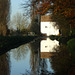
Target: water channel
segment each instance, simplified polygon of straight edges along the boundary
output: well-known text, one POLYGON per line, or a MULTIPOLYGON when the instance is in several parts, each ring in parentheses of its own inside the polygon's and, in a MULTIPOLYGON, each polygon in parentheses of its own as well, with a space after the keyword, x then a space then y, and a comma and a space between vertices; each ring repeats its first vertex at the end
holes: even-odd
POLYGON ((59 41, 55 40, 51 40, 50 38, 38 38, 31 42, 20 46, 17 48, 12 49, 10 50, 6 53, 0 56, 0 60, 1 68, 0 66, 1 70, 0 71, 1 75, 53 75, 58 72, 55 71, 59 70, 57 71, 65 71, 63 70, 64 68, 67 69, 69 65, 68 61, 69 62, 68 52, 66 51, 65 54, 62 50, 65 50, 66 48, 66 46, 61 46, 61 47, 59 45, 59 41), (59 50, 59 46, 60 48, 61 49, 61 53, 59 50), (56 55, 56 58, 53 56, 56 55), (58 53, 60 52, 60 54, 58 53), (67 52, 67 55, 66 53, 67 52), (60 59, 62 60, 59 60, 60 59), (65 61, 67 62, 64 62, 65 61))
MULTIPOLYGON (((1 49, 0 51, 2 52, 0 56, 0 75, 75 75, 75 65, 73 62, 75 62, 74 57, 72 60, 72 54, 70 53, 66 43, 65 44, 65 40, 67 43, 67 39, 62 37, 61 35, 62 38, 61 39, 62 43, 56 40, 51 40, 50 37, 43 37, 37 38, 30 42, 26 44, 24 44, 16 48, 12 49, 7 52, 3 54, 2 55, 3 51, 1 49), (71 73, 73 73, 74 71, 74 74, 71 73), (72 65, 74 64, 74 66, 72 65)), ((19 0, 1 0, 0 3, 0 34, 1 36, 5 36, 10 35, 8 36, 15 35, 18 37, 17 34, 18 36, 20 32, 20 28, 24 26, 17 25, 19 26, 17 27, 16 28, 17 22, 16 24, 15 18, 13 18, 15 13, 19 12, 19 11, 23 13, 23 11, 17 9, 20 9, 18 4, 22 3, 20 2, 21 0, 17 1, 19 0), (10 10, 11 8, 12 12, 10 10), (18 2, 15 2, 16 1, 18 2)), ((47 25, 43 22, 40 24, 45 24, 42 26, 43 31, 46 30, 48 32, 48 36, 52 31, 52 36, 54 33, 54 36, 56 32, 55 29, 53 33, 53 26, 51 31, 51 29, 48 30, 47 28, 50 28, 51 26, 50 24, 50 27, 48 22, 47 25), (43 29, 44 27, 45 29, 43 29)), ((0 41, 0 46, 2 47, 3 45, 3 47, 10 44, 7 44, 8 41, 3 39, 3 40, 0 41)), ((33 25, 32 28, 33 31, 33 27, 34 25, 34 30, 35 30, 34 32, 38 31, 37 33, 39 33, 39 27, 37 28, 36 26, 40 26, 35 24, 37 24, 36 20, 32 25, 33 25)), ((68 32, 68 29, 69 28, 61 26, 64 27, 61 30, 63 29, 64 31, 64 33, 67 37, 66 33, 67 35, 66 29, 68 32)), ((66 23, 62 23, 61 21, 62 24, 66 25, 66 23)), ((60 19, 60 20, 66 22, 64 20, 60 19)), ((28 32, 24 33, 28 35, 28 32)), ((71 52, 73 53, 74 56, 75 54, 72 52, 75 52, 75 51, 71 52)), ((23 17, 23 21, 21 22, 25 21, 23 17)), ((30 21, 28 18, 28 22, 30 21)), ((68 24, 67 26, 69 27, 68 24)), ((28 25, 30 25, 29 23, 28 25)), ((5 51, 7 51, 6 49, 5 51)), ((72 31, 71 32, 72 34, 72 31)), ((14 38, 13 39, 14 41, 14 38)), ((73 49, 74 50, 75 48, 73 49)))

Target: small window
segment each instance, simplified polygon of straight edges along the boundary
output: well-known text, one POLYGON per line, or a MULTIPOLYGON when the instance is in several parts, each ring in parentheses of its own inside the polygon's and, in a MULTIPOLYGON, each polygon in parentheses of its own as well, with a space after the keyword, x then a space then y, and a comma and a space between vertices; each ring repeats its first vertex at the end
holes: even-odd
POLYGON ((47 26, 44 27, 47 28, 47 26))
POLYGON ((47 48, 47 46, 44 47, 47 48))

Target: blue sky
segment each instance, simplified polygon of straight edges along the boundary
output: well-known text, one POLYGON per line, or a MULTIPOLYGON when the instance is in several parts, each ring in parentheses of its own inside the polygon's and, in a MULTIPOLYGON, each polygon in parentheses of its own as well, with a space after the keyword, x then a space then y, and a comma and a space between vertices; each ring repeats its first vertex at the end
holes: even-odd
MULTIPOLYGON (((10 12, 10 19, 11 21, 13 17, 17 12, 22 13, 24 12, 24 10, 21 6, 21 4, 25 2, 26 1, 28 0, 9 0, 11 1, 10 12)), ((9 28, 10 30, 10 27, 14 29, 16 29, 16 26, 14 25, 11 26, 10 24, 9 28)))
POLYGON ((11 0, 11 16, 18 12, 22 12, 21 13, 23 12, 23 7, 22 9, 21 4, 25 2, 27 0, 11 0))
MULTIPOLYGON (((11 1, 10 14, 10 19, 11 21, 13 17, 16 13, 20 12, 18 13, 24 13, 24 9, 22 8, 21 4, 23 4, 27 1, 29 0, 9 0, 11 1)), ((16 26, 14 25, 11 26, 10 24, 9 28, 10 30, 10 27, 14 29, 16 29, 16 26)), ((29 22, 30 24, 30 20, 29 18, 29 22)))

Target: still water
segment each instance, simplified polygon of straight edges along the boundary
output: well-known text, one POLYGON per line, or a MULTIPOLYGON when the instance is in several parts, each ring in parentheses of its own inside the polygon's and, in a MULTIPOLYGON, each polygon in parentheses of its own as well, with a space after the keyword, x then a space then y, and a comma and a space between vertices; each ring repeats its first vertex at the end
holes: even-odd
MULTIPOLYGON (((58 59, 56 58, 57 60, 53 60, 53 55, 57 55, 55 54, 60 51, 58 50, 59 44, 59 42, 55 40, 51 40, 50 38, 46 38, 44 39, 38 39, 26 44, 22 45, 17 48, 12 49, 6 53, 0 56, 0 70, 1 68, 0 73, 2 75, 54 75, 56 72, 56 68, 59 70, 59 68, 57 67, 58 66, 59 62, 58 63, 56 61, 60 59, 59 57, 58 59), (56 66, 56 63, 58 65, 56 66), (52 64, 53 63, 55 64, 52 64)), ((64 56, 66 55, 65 53, 63 57, 60 57, 64 59, 66 60, 64 56)), ((63 71, 63 70, 59 64, 60 69, 63 71)), ((67 63, 69 62, 65 63, 65 66, 67 63)), ((63 66, 62 62, 61 65, 63 66)), ((64 61, 63 59, 63 64, 64 62, 64 61)))

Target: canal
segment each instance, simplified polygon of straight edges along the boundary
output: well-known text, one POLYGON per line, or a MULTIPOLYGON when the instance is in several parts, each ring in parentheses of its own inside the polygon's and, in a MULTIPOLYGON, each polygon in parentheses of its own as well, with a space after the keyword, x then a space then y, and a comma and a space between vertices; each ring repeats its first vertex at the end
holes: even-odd
POLYGON ((22 45, 17 48, 12 49, 10 50, 6 53, 0 56, 0 74, 3 75, 58 75, 56 74, 61 75, 67 75, 68 72, 71 64, 68 49, 67 51, 66 45, 60 44, 59 45, 59 41, 55 40, 51 40, 50 38, 46 37, 45 38, 41 37, 42 38, 37 38, 29 43, 25 44, 22 45))

